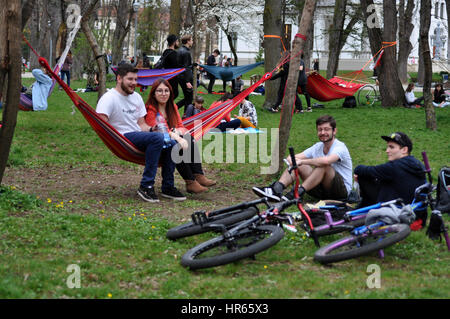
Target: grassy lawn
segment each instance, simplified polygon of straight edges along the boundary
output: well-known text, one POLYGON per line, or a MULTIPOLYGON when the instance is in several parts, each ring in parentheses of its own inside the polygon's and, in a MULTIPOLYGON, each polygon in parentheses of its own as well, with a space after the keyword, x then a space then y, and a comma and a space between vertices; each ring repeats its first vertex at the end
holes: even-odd
MULTIPOLYGON (((181 267, 180 257, 190 248, 214 235, 210 233, 171 242, 164 237, 168 229, 189 220, 191 212, 222 207, 255 198, 250 187, 272 182, 267 176, 259 174, 262 163, 250 161, 250 153, 256 151, 246 143, 244 149, 238 146, 239 136, 227 136, 228 142, 234 142, 234 158, 245 149, 245 163, 204 163, 208 175, 217 180, 218 184, 206 193, 188 196, 186 201, 179 203, 164 200, 154 205, 139 200, 136 192, 142 172, 142 167, 119 160, 107 149, 79 112, 72 113, 72 103, 63 91, 55 90, 49 100, 48 110, 44 112, 20 112, 8 165, 0 192, 0 298, 173 298, 178 299, 259 298, 450 298, 450 259, 444 243, 430 241, 423 230, 413 233, 404 241, 385 250, 385 259, 369 256, 324 267, 312 260, 316 247, 304 233, 289 233, 274 247, 256 256, 256 260, 246 260, 225 266, 193 272, 181 267), (372 264, 379 265, 381 270, 381 289, 369 289, 366 284, 369 275, 368 266, 372 264), (80 269, 80 288, 69 288, 73 272, 71 264, 80 269)), ((345 109, 341 107, 343 99, 324 103, 325 108, 294 116, 289 142, 298 152, 316 142, 315 119, 322 114, 331 114, 337 119, 338 138, 346 143, 352 156, 354 166, 361 164, 375 165, 386 161, 385 143, 379 136, 402 130, 414 141, 413 155, 421 160, 421 151, 427 151, 435 180, 440 167, 450 164, 450 108, 436 109, 438 129, 435 133, 425 128, 425 114, 423 109, 383 108, 379 106, 345 109)), ((263 96, 250 96, 257 109, 260 128, 265 128, 260 138, 271 138, 270 128, 278 128, 279 115, 262 110, 263 96)), ((92 106, 96 105, 97 93, 79 93, 92 106)), ((204 95, 207 105, 220 97, 216 95, 204 95)), ((184 181, 176 174, 176 186, 184 191, 184 181)), ((340 235, 321 238, 323 244, 336 240, 340 235)), ((83 87, 86 82, 74 81, 73 88, 83 87)), ((220 134, 205 139, 216 141, 225 137, 220 134)), ((203 145, 203 152, 209 147, 207 140, 203 145)), ((149 90, 142 95, 146 101, 149 90)), ((29 85, 32 81, 27 79, 23 82, 29 85)), ((447 227, 450 219, 445 215, 447 227)))

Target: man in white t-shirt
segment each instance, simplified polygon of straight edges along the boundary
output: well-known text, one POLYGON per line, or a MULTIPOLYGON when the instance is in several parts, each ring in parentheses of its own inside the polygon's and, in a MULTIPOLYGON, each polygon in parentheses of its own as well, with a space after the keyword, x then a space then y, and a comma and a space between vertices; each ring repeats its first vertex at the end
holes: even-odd
MULTIPOLYGON (((310 195, 319 199, 327 199, 346 200, 352 188, 352 161, 348 150, 345 144, 336 138, 337 129, 335 119, 328 115, 323 115, 316 120, 317 135, 320 141, 301 153, 295 155, 296 162, 299 168, 300 177, 302 182, 298 190, 300 197, 306 192, 310 195)), ((275 201, 280 201, 282 198, 293 199, 293 192, 284 196, 282 194, 285 188, 295 181, 294 177, 289 174, 288 170, 285 170, 279 180, 267 187, 253 187, 253 191, 259 196, 266 197, 275 201)), ((290 156, 287 160, 291 163, 290 156)))
POLYGON ((102 96, 98 102, 96 110, 100 117, 115 128, 139 149, 145 153, 145 167, 138 191, 138 195, 144 200, 148 202, 158 202, 159 200, 155 192, 154 187, 155 178, 159 162, 162 162, 162 179, 161 196, 178 200, 183 200, 187 198, 174 187, 174 173, 175 165, 171 158, 171 148, 163 149, 164 141, 164 135, 159 132, 151 132, 151 127, 147 125, 145 121, 146 111, 145 105, 141 96, 134 91, 137 84, 137 69, 130 64, 123 64, 118 67, 116 87, 110 90, 102 96))

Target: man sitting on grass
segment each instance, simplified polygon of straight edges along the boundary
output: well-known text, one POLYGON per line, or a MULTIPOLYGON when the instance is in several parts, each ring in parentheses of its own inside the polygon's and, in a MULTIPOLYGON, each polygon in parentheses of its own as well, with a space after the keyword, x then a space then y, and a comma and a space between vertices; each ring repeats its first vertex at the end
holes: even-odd
MULTIPOLYGON (((295 156, 296 162, 299 167, 300 176, 302 183, 298 190, 299 196, 302 196, 305 192, 314 197, 321 199, 327 199, 346 200, 352 188, 352 160, 345 144, 336 138, 337 129, 335 119, 331 116, 327 115, 323 115, 316 120, 317 135, 320 141, 301 153, 295 156)), ((266 197, 274 201, 279 201, 282 199, 293 199, 293 191, 282 197, 283 190, 296 180, 289 173, 286 169, 279 180, 267 187, 253 187, 254 193, 262 197, 266 197)), ((289 163, 291 164, 290 158, 288 158, 289 163)))
MULTIPOLYGON (((388 162, 380 165, 372 166, 358 165, 354 171, 354 180, 359 183, 362 200, 359 206, 364 207, 380 202, 388 201, 393 199, 402 198, 405 204, 409 204, 413 201, 416 188, 426 183, 425 172, 424 166, 421 162, 411 155, 413 145, 411 140, 404 132, 396 132, 388 136, 380 136, 387 142, 386 153, 388 158, 388 162)), ((415 212, 422 220, 422 225, 425 225, 426 219, 426 210, 424 217, 422 212, 415 212)))

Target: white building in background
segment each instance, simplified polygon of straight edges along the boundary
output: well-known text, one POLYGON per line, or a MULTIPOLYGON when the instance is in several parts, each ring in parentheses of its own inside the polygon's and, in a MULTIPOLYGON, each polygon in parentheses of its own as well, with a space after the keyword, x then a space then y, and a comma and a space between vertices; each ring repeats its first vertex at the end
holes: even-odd
MULTIPOLYGON (((430 0, 432 3, 432 11, 429 41, 433 59, 440 59, 446 63, 450 58, 448 35, 448 26, 445 0, 430 0)), ((334 1, 330 0, 318 0, 313 22, 314 32, 314 46, 312 58, 318 58, 320 63, 320 69, 325 69, 327 64, 328 56, 328 29, 332 22, 334 10, 334 1)), ((239 61, 239 65, 251 63, 254 63, 256 58, 260 53, 263 36, 262 28, 263 18, 261 8, 261 14, 257 15, 257 19, 253 23, 254 27, 243 29, 235 33, 234 40, 236 44, 239 61), (258 26, 260 26, 258 35, 254 34, 258 26)), ((372 56, 367 35, 361 39, 349 37, 341 52, 340 56, 339 69, 344 70, 358 70, 362 68, 372 56)), ((416 0, 412 22, 415 26, 410 38, 413 49, 410 54, 409 62, 410 66, 409 71, 417 71, 417 66, 419 54, 420 1, 416 0)), ((218 48, 222 55, 229 57, 233 57, 225 34, 220 30, 218 48)), ((291 43, 298 30, 297 19, 294 20, 286 18, 286 26, 290 32, 291 43)), ((382 0, 376 0, 376 10, 381 26, 383 22, 382 15, 382 0)), ((363 27, 362 22, 354 26, 357 33, 362 33, 363 27)), ((435 63, 432 70, 437 73, 443 68, 435 63)))

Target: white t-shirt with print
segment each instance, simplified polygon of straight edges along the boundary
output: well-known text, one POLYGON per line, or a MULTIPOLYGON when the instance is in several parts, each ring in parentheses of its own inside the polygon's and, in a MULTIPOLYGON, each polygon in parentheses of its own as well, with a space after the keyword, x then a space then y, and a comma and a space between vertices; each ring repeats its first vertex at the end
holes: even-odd
POLYGON ((337 172, 343 177, 344 183, 349 194, 352 188, 353 175, 352 164, 352 160, 346 145, 342 142, 335 138, 335 139, 327 155, 323 151, 324 146, 324 142, 319 142, 304 151, 303 154, 309 159, 317 158, 327 156, 334 154, 338 155, 339 160, 331 165, 334 169, 337 172))
POLYGON ((138 119, 143 117, 147 114, 143 98, 136 92, 126 96, 120 94, 114 87, 103 95, 98 102, 96 112, 99 113, 106 114, 109 119, 109 123, 118 131, 122 134, 130 132, 141 131, 140 127, 137 123, 138 119))

